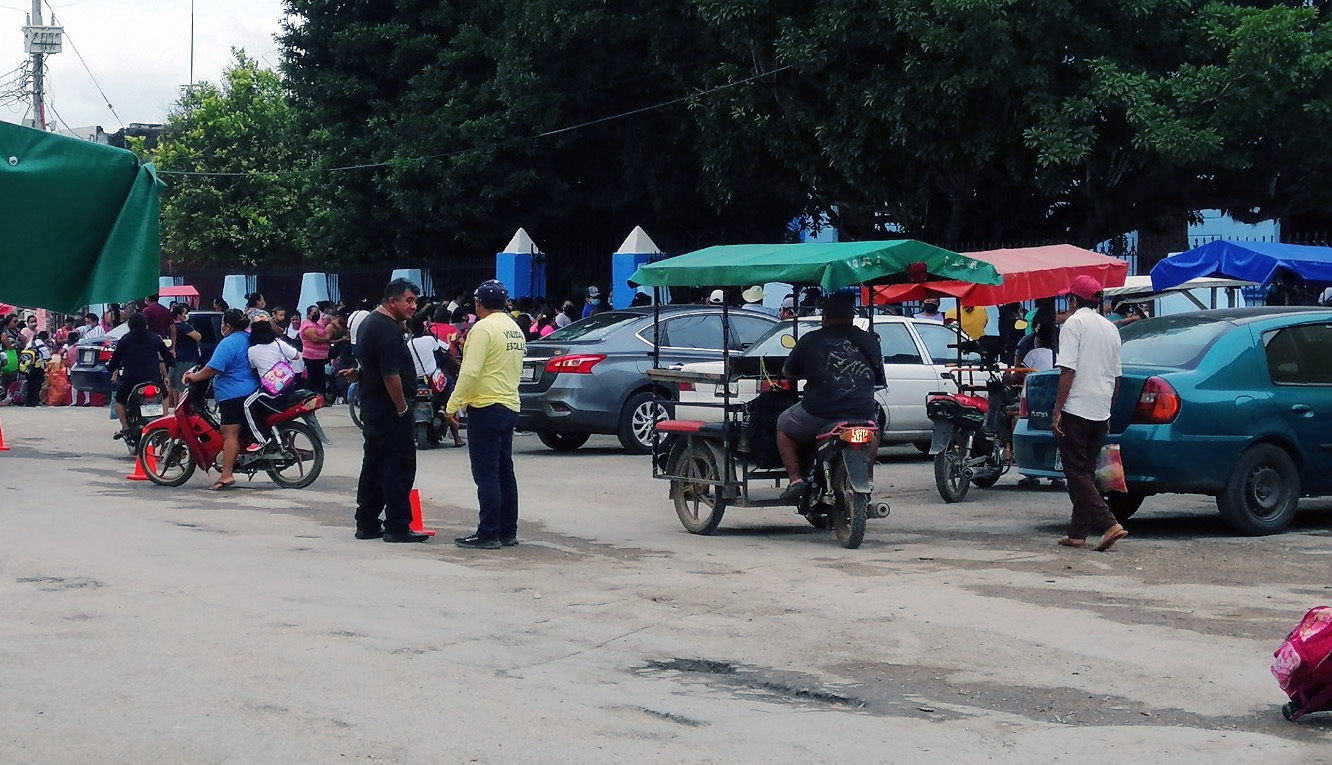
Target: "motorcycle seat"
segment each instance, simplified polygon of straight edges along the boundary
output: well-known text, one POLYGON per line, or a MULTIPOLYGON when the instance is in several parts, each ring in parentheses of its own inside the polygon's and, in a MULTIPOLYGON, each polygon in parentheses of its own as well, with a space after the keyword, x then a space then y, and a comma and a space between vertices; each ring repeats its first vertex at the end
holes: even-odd
POLYGON ((725 424, 720 422, 709 422, 694 420, 664 420, 656 424, 656 431, 663 433, 685 433, 720 437, 725 434, 725 424))
POLYGON ((983 413, 988 412, 989 403, 987 398, 959 393, 957 394, 930 394, 927 404, 937 401, 950 400, 954 401, 961 406, 974 408, 983 413))

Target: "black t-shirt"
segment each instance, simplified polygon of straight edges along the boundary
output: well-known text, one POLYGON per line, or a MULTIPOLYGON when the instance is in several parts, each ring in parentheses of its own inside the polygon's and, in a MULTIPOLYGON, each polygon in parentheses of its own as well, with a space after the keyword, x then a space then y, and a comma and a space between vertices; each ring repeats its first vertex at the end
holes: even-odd
POLYGON ((823 327, 801 337, 785 363, 784 372, 787 377, 805 380, 803 401, 805 410, 814 416, 832 419, 859 418, 874 419, 874 392, 876 385, 886 384, 879 344, 873 335, 852 325, 823 327))
POLYGON ((176 332, 176 340, 174 346, 174 354, 177 362, 200 362, 201 358, 198 341, 188 335, 196 330, 187 322, 177 322, 175 326, 176 332))
POLYGON ((120 370, 122 379, 126 381, 142 382, 161 380, 159 362, 166 364, 169 369, 174 361, 162 338, 149 332, 137 332, 131 331, 119 339, 107 367, 109 371, 120 370))
POLYGON ((399 375, 402 380, 405 395, 415 395, 415 369, 403 329, 396 321, 378 311, 374 311, 359 325, 356 356, 361 368, 359 391, 363 407, 392 406, 384 382, 384 376, 399 375))

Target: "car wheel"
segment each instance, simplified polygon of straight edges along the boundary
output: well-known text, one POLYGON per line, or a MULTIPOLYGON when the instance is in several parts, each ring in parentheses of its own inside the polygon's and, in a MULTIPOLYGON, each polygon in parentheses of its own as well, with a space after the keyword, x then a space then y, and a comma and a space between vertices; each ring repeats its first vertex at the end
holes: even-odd
POLYGON ((547 447, 558 452, 571 452, 577 450, 589 440, 591 434, 579 432, 538 432, 538 438, 547 447))
POLYGON ((931 441, 927 440, 923 441, 918 441, 911 444, 922 454, 928 455, 931 445, 931 441))
MULTIPOLYGON (((652 452, 655 426, 657 422, 664 421, 670 417, 665 406, 657 401, 653 393, 648 390, 631 395, 622 409, 617 435, 623 447, 632 454, 647 454, 652 452)), ((665 444, 666 438, 659 438, 659 442, 665 444)))
POLYGON ((1287 527, 1295 514, 1300 494, 1299 474, 1291 457, 1282 449, 1270 444, 1260 444, 1251 448, 1240 456, 1225 487, 1215 500, 1225 524, 1238 533, 1250 536, 1278 533, 1287 527))
POLYGON ((1131 491, 1127 493, 1119 492, 1107 492, 1102 495, 1112 513, 1118 522, 1122 523, 1134 515, 1140 508, 1146 497, 1144 493, 1131 491))

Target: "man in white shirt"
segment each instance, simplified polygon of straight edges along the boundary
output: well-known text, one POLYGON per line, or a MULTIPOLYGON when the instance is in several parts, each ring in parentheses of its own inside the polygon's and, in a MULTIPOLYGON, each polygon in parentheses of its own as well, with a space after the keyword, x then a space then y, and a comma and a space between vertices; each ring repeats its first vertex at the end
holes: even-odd
POLYGON ((1094 549, 1103 552, 1128 534, 1114 517, 1096 485, 1095 470, 1108 428, 1112 405, 1122 374, 1120 359, 1121 345, 1118 329, 1099 312, 1102 287, 1093 277, 1083 275, 1076 278, 1067 293, 1075 309, 1062 326, 1057 364, 1061 369, 1057 399, 1053 410, 1052 429, 1057 440, 1072 505, 1072 515, 1068 535, 1058 543, 1070 547, 1085 547, 1088 533, 1099 533, 1103 536, 1094 549))
POLYGON ((370 311, 362 307, 352 312, 349 317, 348 322, 348 329, 353 352, 357 344, 359 330, 362 322, 370 315, 370 311))

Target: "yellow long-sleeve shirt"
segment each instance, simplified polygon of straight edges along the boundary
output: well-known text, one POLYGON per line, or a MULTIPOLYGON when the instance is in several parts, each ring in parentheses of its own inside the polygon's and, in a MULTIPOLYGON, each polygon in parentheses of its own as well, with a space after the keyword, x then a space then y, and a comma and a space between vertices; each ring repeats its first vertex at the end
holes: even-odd
POLYGON ((502 311, 493 313, 478 321, 469 332, 464 345, 461 368, 455 388, 446 407, 446 413, 453 414, 463 407, 476 408, 499 404, 516 412, 520 410, 518 389, 526 346, 525 335, 512 318, 502 311))

